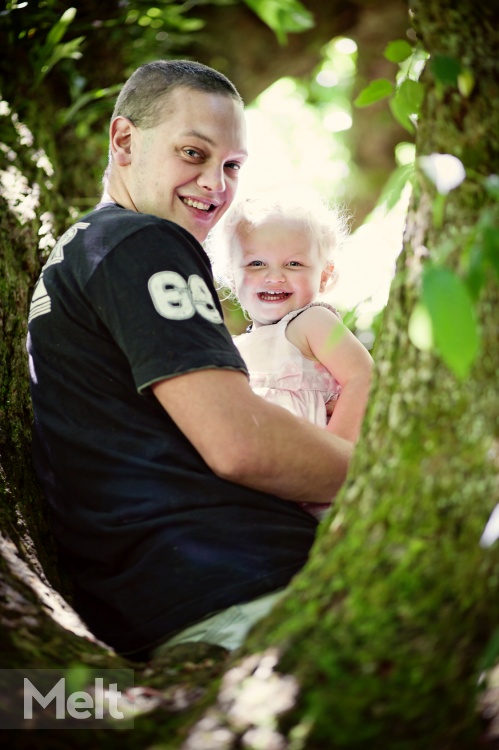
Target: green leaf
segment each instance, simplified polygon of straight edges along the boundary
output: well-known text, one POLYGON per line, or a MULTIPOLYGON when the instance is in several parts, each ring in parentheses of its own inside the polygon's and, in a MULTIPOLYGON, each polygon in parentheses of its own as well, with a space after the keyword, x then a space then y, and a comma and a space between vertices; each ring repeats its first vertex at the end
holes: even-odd
POLYGON ((411 134, 415 134, 415 128, 410 118, 406 108, 399 98, 393 97, 389 103, 390 109, 394 117, 400 125, 404 128, 411 134))
POLYGON ((384 57, 391 62, 396 63, 401 63, 413 54, 413 47, 405 40, 396 40, 389 43, 386 47, 384 53, 384 57))
POLYGON ((410 339, 414 346, 423 351, 430 351, 434 348, 433 331, 431 318, 426 306, 419 302, 415 306, 409 320, 408 333, 410 339))
POLYGON ((495 174, 491 174, 486 177, 485 182, 485 188, 488 194, 497 201, 499 201, 499 176, 495 174))
POLYGON ((499 276, 499 229, 492 226, 485 226, 483 230, 483 239, 484 255, 487 260, 495 270, 497 275, 499 276))
POLYGON ((187 33, 198 31, 204 28, 206 24, 204 20, 196 18, 191 18, 179 17, 177 20, 177 27, 179 31, 187 33))
POLYGON ((435 55, 430 61, 432 71, 436 79, 444 84, 457 86, 458 82, 458 77, 461 71, 461 66, 458 60, 451 57, 440 55, 435 55))
POLYGON ((287 39, 287 33, 298 33, 303 32, 315 26, 314 16, 310 11, 305 8, 299 0, 244 0, 247 5, 273 30, 280 44, 286 43, 287 39))
POLYGON ((414 163, 400 165, 393 171, 382 189, 377 205, 378 206, 384 205, 389 212, 392 208, 397 204, 408 181, 411 180, 414 174, 414 163))
POLYGON ((458 378, 463 379, 467 376, 479 350, 479 334, 472 301, 464 283, 452 270, 439 266, 430 265, 424 270, 423 281, 422 300, 430 315, 434 339, 441 358, 458 378))
POLYGON ((59 121, 60 125, 66 125, 74 119, 76 114, 84 107, 88 104, 109 96, 114 96, 118 93, 122 86, 122 84, 114 84, 116 85, 106 88, 94 89, 81 95, 75 100, 71 106, 66 109, 61 111, 59 115, 59 121))
POLYGON ((62 15, 58 22, 51 29, 47 36, 46 43, 45 42, 47 48, 51 48, 58 44, 66 32, 67 28, 74 19, 76 14, 76 8, 70 6, 62 15))
POLYGON ((474 90, 475 84, 475 79, 472 71, 468 69, 462 69, 457 78, 457 82, 458 86, 460 92, 463 97, 468 98, 474 90))
POLYGON ((477 300, 481 290, 485 281, 485 262, 483 250, 481 243, 475 242, 472 246, 469 253, 467 274, 466 275, 466 285, 473 300, 477 300))
POLYGON ((424 85, 410 79, 405 79, 397 89, 395 97, 399 101, 401 106, 408 115, 413 114, 419 114, 420 109, 424 96, 424 85))
POLYGON ((390 108, 394 117, 406 130, 412 134, 416 131, 410 115, 418 114, 424 95, 424 85, 410 79, 405 79, 396 90, 395 95, 390 102, 390 108))
POLYGON ((365 107, 370 105, 389 96, 393 93, 393 84, 386 79, 376 79, 360 92, 354 102, 357 107, 365 107))
POLYGON ((432 212, 433 222, 435 229, 441 229, 443 222, 444 218, 447 195, 439 192, 434 197, 432 203, 432 212))
POLYGON ((63 59, 80 59, 83 53, 79 49, 81 45, 85 40, 85 37, 81 36, 71 40, 64 44, 59 44, 55 46, 50 55, 42 67, 36 81, 39 83, 58 62, 63 59))

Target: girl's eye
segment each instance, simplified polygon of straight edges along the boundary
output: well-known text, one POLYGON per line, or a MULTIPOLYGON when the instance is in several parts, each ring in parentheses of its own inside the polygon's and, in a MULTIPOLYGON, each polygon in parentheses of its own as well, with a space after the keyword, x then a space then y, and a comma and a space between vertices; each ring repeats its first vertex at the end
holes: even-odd
POLYGON ((263 262, 258 260, 256 260, 249 263, 250 268, 251 267, 263 267, 263 262))
POLYGON ((294 267, 300 267, 302 264, 300 262, 296 261, 290 261, 288 264, 289 266, 294 267))

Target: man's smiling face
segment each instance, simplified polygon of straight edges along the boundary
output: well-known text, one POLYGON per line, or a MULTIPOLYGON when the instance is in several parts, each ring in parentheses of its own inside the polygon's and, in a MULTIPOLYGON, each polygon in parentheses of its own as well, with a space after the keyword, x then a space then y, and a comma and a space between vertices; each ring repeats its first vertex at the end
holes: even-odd
POLYGON ((246 159, 246 129, 242 104, 231 97, 216 93, 207 93, 185 87, 177 87, 165 99, 164 116, 158 125, 145 129, 131 125, 131 158, 124 177, 133 207, 139 212, 153 214, 177 223, 203 242, 209 231, 228 209, 235 196, 240 169, 246 159))

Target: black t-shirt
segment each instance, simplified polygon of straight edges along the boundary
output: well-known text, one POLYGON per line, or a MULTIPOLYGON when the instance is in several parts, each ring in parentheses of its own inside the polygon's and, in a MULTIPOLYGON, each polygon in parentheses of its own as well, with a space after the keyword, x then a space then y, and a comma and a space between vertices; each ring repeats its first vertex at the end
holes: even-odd
POLYGON ((32 398, 35 418, 34 458, 52 513, 54 530, 75 583, 75 606, 96 635, 122 653, 131 654, 150 647, 176 631, 216 610, 257 597, 287 584, 304 563, 315 534, 316 521, 296 504, 217 478, 155 398, 149 387, 153 382, 202 369, 224 368, 245 371, 245 366, 224 324, 207 257, 198 242, 185 230, 165 220, 127 210, 114 204, 103 204, 69 229, 59 240, 43 270, 31 303, 28 339, 32 398))

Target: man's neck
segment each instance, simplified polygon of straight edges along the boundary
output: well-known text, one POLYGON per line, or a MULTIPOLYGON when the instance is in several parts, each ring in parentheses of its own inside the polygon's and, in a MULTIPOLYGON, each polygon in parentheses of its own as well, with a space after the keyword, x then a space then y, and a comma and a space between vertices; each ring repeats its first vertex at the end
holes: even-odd
POLYGON ((125 186, 115 175, 111 174, 105 182, 103 193, 101 198, 101 202, 113 202, 130 210, 136 211, 136 209, 125 186))
POLYGON ((105 188, 102 194, 100 201, 102 203, 115 203, 121 205, 120 201, 115 198, 107 188, 105 188))

